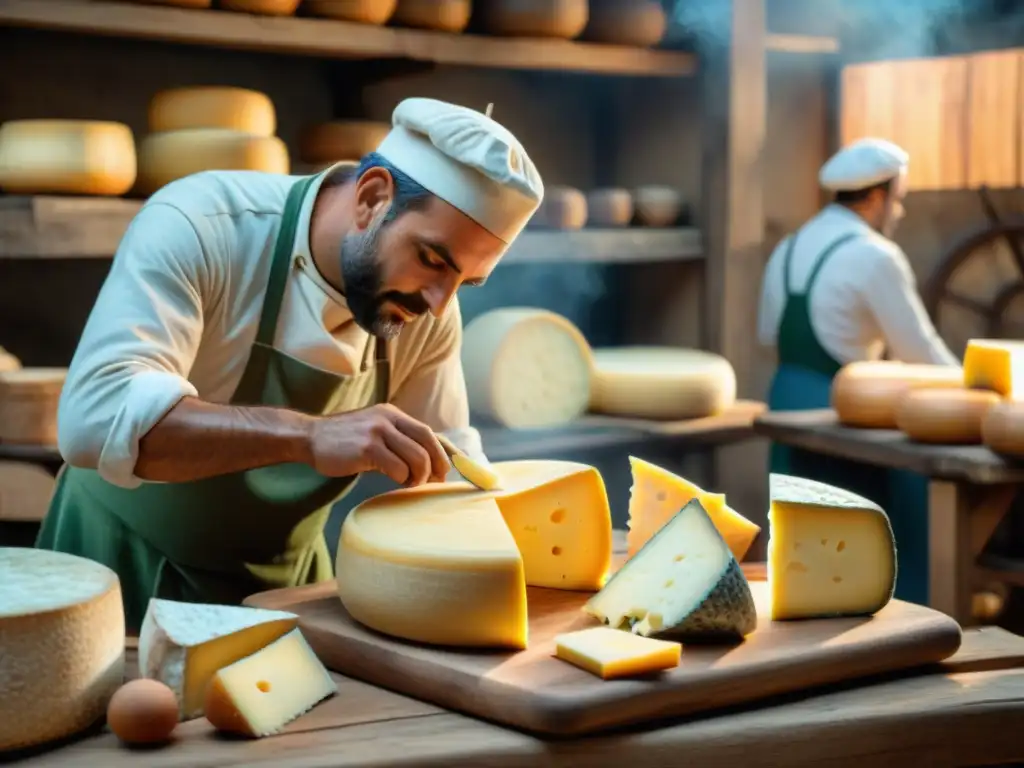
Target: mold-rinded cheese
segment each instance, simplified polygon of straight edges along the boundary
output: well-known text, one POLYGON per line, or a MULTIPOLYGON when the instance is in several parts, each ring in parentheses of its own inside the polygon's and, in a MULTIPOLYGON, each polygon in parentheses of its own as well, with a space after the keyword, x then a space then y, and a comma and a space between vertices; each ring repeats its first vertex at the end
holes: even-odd
POLYGON ((693 498, 699 500, 726 542, 737 561, 742 561, 761 529, 727 505, 724 494, 711 493, 669 471, 644 460, 630 456, 632 479, 627 537, 628 555, 633 556, 670 520, 693 498))
POLYGON ((699 418, 719 413, 735 403, 737 388, 735 372, 729 361, 719 355, 701 350, 635 346, 615 348, 598 348, 593 351, 594 368, 589 409, 594 412, 618 416, 664 420, 699 418))
POLYGON ((276 112, 273 102, 266 94, 252 90, 234 87, 214 86, 195 86, 166 89, 158 92, 149 100, 148 123, 151 134, 193 129, 222 129, 266 137, 274 136, 276 129, 276 112))
POLYGON ((220 669, 214 675, 206 691, 204 711, 207 719, 218 730, 254 737, 262 737, 281 732, 282 728, 337 691, 336 683, 309 646, 299 629, 295 629, 257 652, 220 669))
POLYGON ((555 639, 555 656, 603 679, 614 679, 651 673, 677 667, 681 657, 681 645, 676 642, 655 639, 608 627, 592 627, 585 629, 557 635, 555 639))
POLYGON ((277 137, 258 136, 224 129, 187 129, 147 135, 139 144, 139 160, 138 189, 143 194, 149 194, 177 179, 199 172, 211 170, 246 170, 282 174, 289 173, 290 162, 286 145, 277 137))
POLYGON ((895 361, 860 361, 845 365, 834 378, 831 389, 831 403, 841 424, 863 428, 896 429, 896 408, 903 395, 911 390, 930 388, 963 388, 963 371, 960 367, 919 364, 907 364, 895 361))
POLYGON ((592 368, 591 349, 579 329, 564 317, 544 309, 517 307, 507 307, 483 313, 468 323, 464 330, 461 354, 470 409, 509 428, 537 428, 558 426, 573 421, 585 411, 590 400, 592 368))
POLYGON ((472 8, 472 0, 399 0, 391 21, 400 25, 456 33, 462 32, 466 27, 470 19, 472 8))
POLYGON ((179 716, 184 720, 201 717, 206 687, 217 670, 259 650, 296 627, 299 618, 293 613, 236 606, 190 603, 153 598, 149 603, 140 632, 138 651, 140 676, 161 681, 174 691, 179 703, 179 716))
POLYGON ((908 438, 919 442, 941 444, 980 444, 982 440, 982 420, 989 408, 1002 400, 995 392, 966 389, 915 389, 906 393, 897 404, 896 419, 897 426, 908 438))
POLYGON ((692 642, 738 641, 756 629, 757 613, 748 582, 726 543, 699 501, 694 498, 611 577, 605 587, 586 602, 584 611, 614 628, 629 625, 635 634, 692 642))
POLYGON ((94 561, 64 553, 28 548, 0 548, 0 751, 32 747, 76 734, 103 717, 110 700, 124 680, 125 620, 120 583, 114 571, 94 561))
POLYGON ((988 339, 970 339, 965 350, 963 365, 963 382, 966 387, 993 391, 1005 397, 1016 399, 1021 395, 1021 390, 1024 383, 1024 342, 1016 341, 988 339))
POLYGON ((773 473, 770 477, 770 532, 767 573, 771 602, 771 619, 776 620, 873 614, 885 606, 894 594, 897 566, 895 541, 888 516, 878 505, 849 491, 808 479, 773 473))
POLYGON ((10 194, 59 194, 116 196, 128 193, 137 178, 137 157, 133 133, 127 125, 115 122, 70 120, 11 120, 0 125, 0 189, 10 194))
POLYGON ((1024 402, 1016 401, 1003 401, 990 407, 983 418, 981 427, 982 441, 986 447, 999 454, 1012 457, 1024 457, 1024 402))

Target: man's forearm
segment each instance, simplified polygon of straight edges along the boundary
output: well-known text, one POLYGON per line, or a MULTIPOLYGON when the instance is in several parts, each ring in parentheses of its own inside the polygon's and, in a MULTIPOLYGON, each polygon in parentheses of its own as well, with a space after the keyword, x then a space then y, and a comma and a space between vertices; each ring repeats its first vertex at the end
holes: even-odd
POLYGON ((211 404, 195 398, 184 398, 140 440, 135 475, 145 480, 169 482, 187 482, 281 463, 310 462, 310 436, 315 417, 285 409, 257 406, 252 407, 211 404))

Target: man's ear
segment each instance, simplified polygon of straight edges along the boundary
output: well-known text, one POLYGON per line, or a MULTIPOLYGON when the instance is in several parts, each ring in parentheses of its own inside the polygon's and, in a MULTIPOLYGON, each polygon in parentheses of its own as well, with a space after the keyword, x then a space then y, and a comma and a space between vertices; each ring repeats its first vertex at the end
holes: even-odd
POLYGON ((383 214, 394 198, 394 179, 388 170, 380 167, 371 167, 356 180, 354 215, 354 224, 360 230, 366 230, 375 218, 383 214))

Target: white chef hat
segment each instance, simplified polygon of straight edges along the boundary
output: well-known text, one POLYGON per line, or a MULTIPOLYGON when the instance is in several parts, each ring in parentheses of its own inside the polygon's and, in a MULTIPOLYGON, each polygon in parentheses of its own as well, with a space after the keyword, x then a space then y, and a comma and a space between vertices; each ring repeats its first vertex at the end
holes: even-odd
POLYGON ((876 138, 864 138, 853 142, 837 152, 823 165, 819 173, 819 182, 822 187, 833 192, 861 190, 894 178, 906 171, 909 160, 909 154, 897 145, 887 140, 876 138))
POLYGON ((432 193, 457 208, 507 244, 512 243, 543 200, 544 186, 539 173, 523 147, 511 132, 483 113, 464 107, 429 98, 409 98, 398 104, 392 116, 393 127, 375 151, 432 193))

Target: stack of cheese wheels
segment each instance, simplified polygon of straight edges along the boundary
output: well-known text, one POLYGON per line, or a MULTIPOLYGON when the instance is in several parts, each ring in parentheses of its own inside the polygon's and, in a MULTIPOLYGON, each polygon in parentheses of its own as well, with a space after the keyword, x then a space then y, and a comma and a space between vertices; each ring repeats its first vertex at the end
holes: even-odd
POLYGON ((376 25, 382 25, 388 22, 394 14, 399 0, 305 0, 304 7, 311 15, 345 21, 376 25))
POLYGON ((399 0, 391 22, 405 26, 456 33, 462 32, 468 24, 472 10, 472 0, 399 0))
POLYGON ((358 162, 363 156, 374 151, 391 130, 391 124, 383 121, 355 120, 339 120, 309 125, 301 135, 299 141, 299 158, 310 170, 315 172, 340 161, 358 162))
POLYGON ((488 0, 477 5, 477 13, 482 29, 491 34, 502 36, 546 37, 573 39, 582 33, 589 19, 589 0, 488 0))
POLYGON ((596 349, 593 353, 594 365, 589 409, 594 412, 617 416, 661 420, 673 420, 699 418, 719 413, 736 401, 737 383, 733 366, 722 356, 701 350, 660 347, 627 347, 596 349))
POLYGON ((170 182, 188 175, 209 170, 249 170, 286 174, 291 170, 287 146, 276 135, 276 111, 269 97, 262 93, 236 87, 202 86, 169 89, 156 93, 149 105, 149 134, 140 142, 138 192, 149 195, 170 182))
POLYGON ((581 229, 586 223, 588 218, 587 199, 583 192, 575 188, 566 186, 553 186, 545 189, 544 199, 530 220, 529 225, 534 228, 573 230, 581 229))
POLYGON ((987 410, 981 423, 981 441, 996 453, 1014 457, 1024 457, 1024 368, 1024 342, 992 339, 970 339, 964 357, 964 385, 974 390, 992 392, 999 400, 987 410))
POLYGON ((896 418, 897 407, 902 397, 911 390, 930 388, 963 389, 963 372, 959 367, 949 366, 908 364, 892 361, 859 361, 844 366, 833 380, 831 391, 832 405, 841 424, 863 428, 898 429, 896 418))
POLYGON ((573 421, 584 412, 590 400, 592 356, 588 343, 577 327, 566 318, 547 310, 525 307, 512 307, 493 310, 476 317, 465 328, 461 352, 470 408, 479 415, 510 428, 538 428, 558 426, 573 421))

